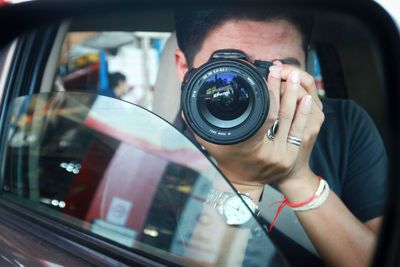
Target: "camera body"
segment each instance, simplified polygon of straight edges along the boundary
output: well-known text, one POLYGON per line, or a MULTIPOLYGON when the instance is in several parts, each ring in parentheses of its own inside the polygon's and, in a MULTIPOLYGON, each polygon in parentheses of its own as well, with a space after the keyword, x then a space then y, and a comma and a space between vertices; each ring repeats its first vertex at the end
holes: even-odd
POLYGON ((243 51, 231 49, 215 51, 206 63, 198 68, 193 68, 186 73, 182 86, 182 94, 181 103, 186 122, 193 132, 206 141, 217 144, 226 145, 242 142, 256 133, 266 120, 269 111, 270 101, 266 79, 272 62, 256 60, 253 64, 249 61, 248 57, 243 51))

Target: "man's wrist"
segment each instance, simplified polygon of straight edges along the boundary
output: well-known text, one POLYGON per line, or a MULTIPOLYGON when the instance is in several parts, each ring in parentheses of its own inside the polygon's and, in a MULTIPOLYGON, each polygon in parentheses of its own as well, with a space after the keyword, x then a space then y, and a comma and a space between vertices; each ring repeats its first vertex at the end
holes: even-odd
POLYGON ((291 202, 300 202, 314 194, 319 185, 319 180, 316 175, 309 169, 305 169, 305 170, 298 172, 294 175, 285 179, 281 180, 276 183, 278 188, 287 199, 291 202))
POLYGON ((251 197, 256 204, 259 202, 264 187, 261 185, 249 185, 233 183, 232 184, 238 192, 246 194, 251 197))
POLYGON ((260 199, 261 195, 263 191, 264 185, 257 182, 243 181, 242 177, 246 174, 238 174, 237 172, 233 172, 228 168, 222 165, 219 165, 220 170, 221 170, 238 192, 246 194, 251 197, 254 201, 256 203, 258 203, 260 199))

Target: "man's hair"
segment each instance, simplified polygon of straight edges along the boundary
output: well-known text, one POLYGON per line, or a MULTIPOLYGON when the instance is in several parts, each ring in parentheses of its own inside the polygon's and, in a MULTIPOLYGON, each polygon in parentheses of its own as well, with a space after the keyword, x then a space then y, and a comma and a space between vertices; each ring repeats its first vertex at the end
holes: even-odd
POLYGON ((118 85, 120 81, 126 81, 126 76, 123 74, 119 72, 115 72, 113 73, 109 73, 108 77, 109 83, 110 88, 114 89, 118 85))
POLYGON ((218 8, 196 9, 184 8, 176 10, 175 15, 175 27, 178 46, 184 54, 189 66, 192 66, 195 55, 201 50, 204 41, 209 33, 229 20, 239 20, 262 21, 267 22, 282 19, 287 21, 297 28, 302 37, 302 49, 307 52, 310 39, 313 20, 311 16, 304 16, 296 15, 292 12, 285 11, 281 9, 274 9, 259 7, 242 8, 232 7, 218 8))

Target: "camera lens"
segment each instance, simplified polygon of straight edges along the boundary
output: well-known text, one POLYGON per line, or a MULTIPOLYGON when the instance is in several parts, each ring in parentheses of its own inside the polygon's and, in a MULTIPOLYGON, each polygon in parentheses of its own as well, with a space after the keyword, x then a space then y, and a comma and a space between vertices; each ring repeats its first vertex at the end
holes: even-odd
POLYGON ((245 81, 244 78, 235 73, 229 72, 231 73, 219 73, 211 76, 204 82, 199 91, 198 100, 202 115, 211 123, 221 128, 237 126, 247 118, 250 112, 251 93, 251 89, 248 82, 245 81))
POLYGON ((235 144, 247 139, 260 129, 267 117, 269 108, 269 99, 268 88, 264 78, 266 74, 261 73, 257 66, 250 63, 243 59, 231 58, 221 58, 213 57, 208 62, 197 68, 193 68, 186 73, 182 86, 182 99, 181 97, 182 108, 187 124, 193 132, 201 138, 209 142, 224 145, 235 144))

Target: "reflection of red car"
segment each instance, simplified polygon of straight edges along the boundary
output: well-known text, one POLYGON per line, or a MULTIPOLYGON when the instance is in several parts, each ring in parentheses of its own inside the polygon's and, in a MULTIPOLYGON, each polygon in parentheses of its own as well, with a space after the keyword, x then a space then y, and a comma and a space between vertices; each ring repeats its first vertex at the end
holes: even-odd
MULTIPOLYGON (((100 148, 98 144, 94 143, 89 147, 85 156, 82 162, 82 166, 107 166, 107 170, 93 172, 93 168, 83 168, 75 178, 71 186, 70 192, 66 198, 67 208, 64 212, 76 218, 81 218, 90 223, 95 227, 100 228, 99 223, 101 221, 103 225, 110 223, 118 227, 125 228, 125 233, 132 233, 131 240, 139 239, 144 227, 153 199, 166 168, 168 162, 160 158, 147 154, 131 145, 125 144, 120 144, 116 150, 111 152, 113 156, 109 162, 99 162, 99 157, 96 156, 96 150, 100 148), (102 177, 96 177, 95 173, 102 174, 102 177), (88 184, 94 185, 87 188, 88 184), (94 180, 88 182, 88 178, 94 180), (130 161, 132 164, 125 164, 130 161), (136 214, 130 217, 129 214, 136 214), (146 183, 142 182, 146 179, 146 183)), ((102 231, 98 229, 94 231, 102 231)))
MULTIPOLYGON (((235 195, 224 179, 202 153, 179 132, 160 118, 143 109, 122 101, 102 96, 80 93, 49 93, 17 98, 13 106, 11 118, 12 132, 7 148, 5 168, 5 183, 11 198, 15 198, 19 190, 30 192, 32 187, 36 187, 39 198, 37 204, 44 205, 43 210, 72 226, 124 246, 128 251, 135 250, 165 257, 176 263, 189 262, 193 264, 201 260, 204 264, 214 266, 219 259, 235 253, 245 254, 244 246, 224 248, 208 251, 204 240, 199 239, 199 235, 214 235, 213 245, 223 242, 222 236, 217 238, 216 231, 220 234, 228 231, 232 234, 239 233, 240 228, 233 228, 225 223, 215 209, 205 208, 206 201, 211 185, 215 182, 220 190, 235 195), (28 136, 33 134, 42 138, 37 153, 30 153, 28 136), (18 184, 13 178, 19 172, 38 176, 30 183, 22 182, 18 184), (216 217, 211 227, 202 225, 205 218, 216 217), (29 163, 35 161, 34 172, 29 163), (39 123, 44 124, 32 131, 39 123), (26 119, 28 112, 31 119, 26 119), (21 162, 20 158, 28 159, 21 162)), ((265 235, 261 241, 275 251, 270 240, 265 235)), ((254 221, 250 227, 261 227, 254 221)))
POLYGON ((0 0, 0 7, 2 7, 8 5, 8 1, 4 0, 0 0))
POLYGON ((6 6, 12 4, 16 4, 30 1, 34 1, 32 0, 0 0, 0 7, 6 6))
POLYGON ((68 90, 73 90, 77 88, 87 88, 89 84, 93 89, 94 92, 97 88, 98 84, 99 77, 98 79, 99 73, 99 64, 97 63, 95 64, 91 64, 81 69, 76 71, 69 74, 64 77, 63 78, 64 87, 68 90))

